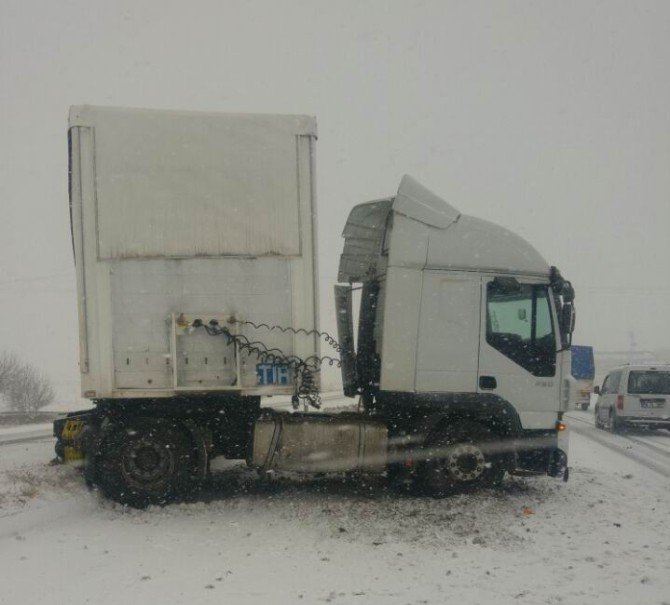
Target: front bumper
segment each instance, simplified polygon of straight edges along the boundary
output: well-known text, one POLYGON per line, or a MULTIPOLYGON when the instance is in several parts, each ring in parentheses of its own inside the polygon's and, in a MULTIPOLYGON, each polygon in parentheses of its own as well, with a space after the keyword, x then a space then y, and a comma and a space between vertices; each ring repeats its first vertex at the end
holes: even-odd
POLYGON ((622 416, 620 414, 617 418, 620 423, 625 425, 650 426, 655 426, 665 428, 670 428, 670 417, 635 416, 622 416))
POLYGON ((568 440, 567 430, 560 431, 556 430, 548 430, 546 431, 524 431, 523 435, 516 440, 515 447, 514 466, 509 472, 514 475, 545 474, 554 477, 562 477, 566 482, 568 477, 568 440))

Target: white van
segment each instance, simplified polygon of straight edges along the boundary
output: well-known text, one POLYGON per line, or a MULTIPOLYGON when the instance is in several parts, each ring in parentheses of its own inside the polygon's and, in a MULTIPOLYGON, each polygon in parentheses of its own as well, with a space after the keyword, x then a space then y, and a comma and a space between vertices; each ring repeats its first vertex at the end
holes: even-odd
POLYGON ((606 377, 601 388, 595 387, 594 392, 599 395, 595 408, 595 424, 597 428, 606 428, 615 432, 626 426, 642 426, 662 428, 670 428, 670 365, 626 365, 611 371, 606 377))

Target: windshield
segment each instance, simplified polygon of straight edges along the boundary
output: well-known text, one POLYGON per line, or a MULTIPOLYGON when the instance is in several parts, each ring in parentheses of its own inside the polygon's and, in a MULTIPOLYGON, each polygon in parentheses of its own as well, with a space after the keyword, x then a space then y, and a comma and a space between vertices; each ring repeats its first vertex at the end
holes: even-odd
POLYGON ((487 317, 487 342, 518 364, 537 376, 553 376, 555 372, 555 339, 547 286, 523 284, 513 291, 500 286, 495 281, 488 284, 487 317))
POLYGON ((670 371, 662 371, 650 370, 648 371, 631 371, 629 375, 628 384, 628 394, 670 394, 670 371))

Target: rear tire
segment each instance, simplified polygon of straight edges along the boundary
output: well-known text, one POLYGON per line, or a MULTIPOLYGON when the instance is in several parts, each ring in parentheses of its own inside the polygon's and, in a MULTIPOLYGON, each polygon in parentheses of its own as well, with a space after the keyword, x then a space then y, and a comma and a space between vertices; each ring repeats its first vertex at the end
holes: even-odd
POLYGON ((474 422, 466 421, 452 427, 445 427, 437 430, 426 439, 427 458, 422 465, 422 484, 431 495, 444 496, 477 487, 497 485, 503 480, 505 472, 504 458, 491 452, 491 446, 498 436, 486 426, 474 422))
POLYGON ((100 487, 105 495, 123 504, 139 508, 152 504, 163 504, 186 494, 193 470, 193 451, 187 436, 181 429, 171 426, 166 426, 147 420, 138 421, 119 427, 106 437, 102 445, 98 460, 96 476, 100 487))
POLYGON ((583 411, 587 411, 589 408, 589 403, 583 403, 582 405, 581 403, 581 408, 583 411))
POLYGON ((594 423, 596 428, 601 430, 605 428, 603 423, 602 422, 599 417, 600 416, 600 412, 598 407, 596 406, 594 413, 594 423))
POLYGON ((622 422, 618 418, 616 413, 614 410, 610 410, 609 419, 609 423, 608 427, 611 433, 616 434, 622 433, 624 428, 622 422))

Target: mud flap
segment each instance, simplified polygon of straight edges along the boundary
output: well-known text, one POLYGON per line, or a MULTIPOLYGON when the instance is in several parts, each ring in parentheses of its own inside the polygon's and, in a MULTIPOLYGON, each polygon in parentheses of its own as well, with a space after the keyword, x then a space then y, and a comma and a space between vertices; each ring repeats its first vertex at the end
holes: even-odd
POLYGON ((84 458, 84 451, 81 442, 81 436, 85 426, 85 421, 81 419, 67 419, 64 425, 60 437, 62 444, 62 456, 65 463, 80 463, 84 458))
POLYGON ((93 414, 85 412, 76 412, 54 422, 54 434, 57 438, 55 448, 57 457, 65 463, 72 464, 83 467, 85 481, 89 486, 93 485, 95 470, 95 450, 91 449, 96 440, 97 435, 99 431, 95 425, 93 414))
POLYGON ((551 455, 550 463, 547 474, 552 477, 562 477, 566 483, 569 477, 568 461, 567 454, 562 449, 556 448, 551 455))

